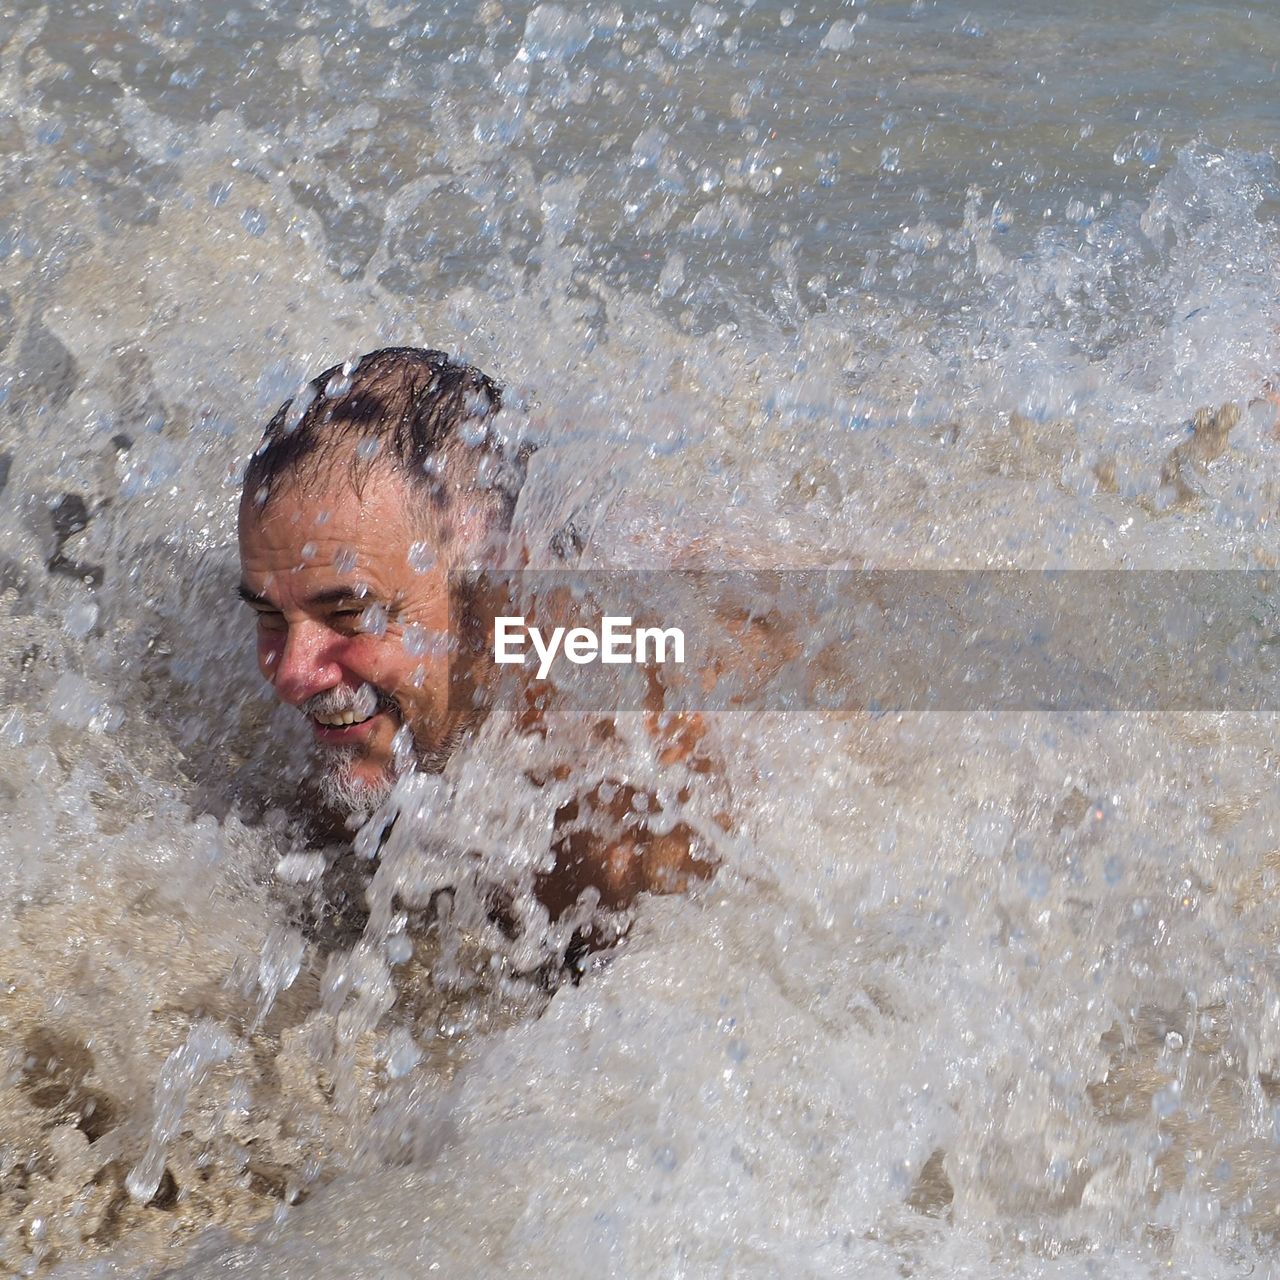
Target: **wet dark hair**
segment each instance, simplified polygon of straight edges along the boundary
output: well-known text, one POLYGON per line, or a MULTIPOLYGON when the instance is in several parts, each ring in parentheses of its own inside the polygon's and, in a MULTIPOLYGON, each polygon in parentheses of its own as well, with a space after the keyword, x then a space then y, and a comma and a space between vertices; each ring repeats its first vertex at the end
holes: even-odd
POLYGON ((243 493, 262 508, 286 480, 304 473, 319 474, 335 463, 346 466, 358 492, 378 465, 391 466, 441 510, 454 498, 466 494, 482 498, 488 519, 509 530, 533 445, 503 442, 492 425, 502 406, 502 387, 481 371, 440 351, 393 346, 368 353, 355 362, 328 368, 282 405, 265 428, 263 440, 246 467, 243 493))

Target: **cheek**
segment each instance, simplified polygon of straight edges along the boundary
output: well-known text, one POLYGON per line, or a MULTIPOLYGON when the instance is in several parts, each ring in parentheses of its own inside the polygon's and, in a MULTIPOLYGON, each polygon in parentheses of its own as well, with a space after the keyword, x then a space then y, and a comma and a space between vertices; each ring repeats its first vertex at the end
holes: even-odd
POLYGON ((394 694, 403 706, 420 710, 434 705, 439 699, 439 690, 447 685, 448 656, 432 652, 420 653, 417 645, 404 646, 399 637, 388 637, 372 642, 359 640, 352 645, 353 651, 347 660, 350 671, 394 694))
POLYGON ((388 637, 363 636, 348 639, 333 650, 333 658, 353 676, 388 690, 393 690, 407 682, 409 673, 416 664, 406 653, 399 640, 388 637))

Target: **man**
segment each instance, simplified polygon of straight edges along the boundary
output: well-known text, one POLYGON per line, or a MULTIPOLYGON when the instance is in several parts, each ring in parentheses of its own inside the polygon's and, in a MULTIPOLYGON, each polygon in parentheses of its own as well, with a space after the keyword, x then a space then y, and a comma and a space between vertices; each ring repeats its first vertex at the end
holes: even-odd
MULTIPOLYGON (((439 352, 390 347, 321 374, 275 414, 246 470, 240 508, 241 595, 257 615, 258 667, 277 695, 306 716, 321 754, 321 790, 329 808, 359 816, 375 809, 409 770, 438 771, 487 711, 483 694, 489 667, 472 601, 450 600, 450 571, 502 560, 530 450, 500 429, 501 389, 486 375, 439 352)), ((638 891, 677 891, 712 867, 694 854, 687 826, 651 834, 636 789, 614 779, 581 794, 557 813, 554 869, 539 879, 538 892, 554 919, 592 889, 605 907, 624 907, 638 891)), ((700 725, 663 725, 656 713, 651 718, 664 764, 686 758, 694 768, 700 725)))

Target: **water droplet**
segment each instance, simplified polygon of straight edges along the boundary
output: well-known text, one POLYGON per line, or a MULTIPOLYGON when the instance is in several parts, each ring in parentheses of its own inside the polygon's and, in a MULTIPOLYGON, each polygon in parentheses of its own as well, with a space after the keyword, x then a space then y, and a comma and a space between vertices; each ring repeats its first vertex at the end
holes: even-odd
POLYGON ((837 52, 845 51, 853 47, 856 39, 854 24, 846 19, 838 19, 833 22, 821 41, 820 47, 837 52))
POLYGON ((385 635, 388 623, 387 610, 380 604, 371 604, 362 613, 359 620, 360 629, 368 634, 379 636, 385 635))
POLYGON ((343 546, 337 549, 334 555, 332 563, 335 570, 341 574, 348 574, 354 571, 358 562, 356 552, 351 547, 343 546))
POLYGON ((779 23, 783 28, 787 28, 791 26, 795 20, 796 14, 794 9, 788 8, 784 8, 779 15, 779 23))
MULTIPOLYGON (((322 854, 314 853, 292 853, 284 856, 278 860, 274 869, 274 876, 283 883, 294 884, 310 883, 319 880, 323 875, 326 868, 326 862, 322 854)), ((265 965, 267 961, 265 955, 261 963, 265 965)))
POLYGON ((240 221, 250 236, 259 237, 265 233, 268 223, 266 216, 256 207, 250 207, 243 211, 240 221))
POLYGON ((385 1061, 387 1075, 393 1079, 401 1078, 409 1073, 422 1059, 422 1052, 406 1029, 398 1028, 389 1036, 385 1061))
POLYGON ((430 572, 435 566, 437 562, 436 554, 430 544, 424 541, 415 541, 410 547, 407 559, 408 563, 415 573, 422 574, 430 572))
POLYGON ((292 433, 300 424, 308 409, 317 397, 313 388, 307 383, 297 391, 294 397, 290 400, 283 425, 284 434, 292 433))
POLYGON ((64 615, 63 626, 67 633, 74 639, 83 639, 93 630, 98 618, 98 606, 93 600, 77 602, 69 607, 64 615))
POLYGON ((416 761, 416 750, 412 733, 407 725, 402 725, 397 731, 392 740, 392 751, 394 764, 397 771, 402 773, 412 768, 416 761))
POLYGON ((417 624, 411 624, 403 630, 402 645, 407 655, 411 657, 420 657, 430 653, 437 654, 443 650, 443 638, 440 633, 423 627, 417 624))

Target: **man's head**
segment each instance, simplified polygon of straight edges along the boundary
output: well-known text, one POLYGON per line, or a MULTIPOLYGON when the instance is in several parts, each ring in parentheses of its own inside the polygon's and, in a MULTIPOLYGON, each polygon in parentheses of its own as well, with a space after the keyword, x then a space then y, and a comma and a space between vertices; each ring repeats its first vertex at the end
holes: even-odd
POLYGON ((307 714, 324 758, 323 789, 335 808, 369 810, 386 796, 397 775, 413 764, 440 769, 471 717, 456 651, 457 617, 452 618, 448 571, 473 566, 508 532, 528 451, 504 444, 495 428, 502 392, 487 376, 438 352, 392 347, 325 371, 276 413, 246 470, 240 509, 241 594, 258 614, 258 666, 279 697, 307 714))

